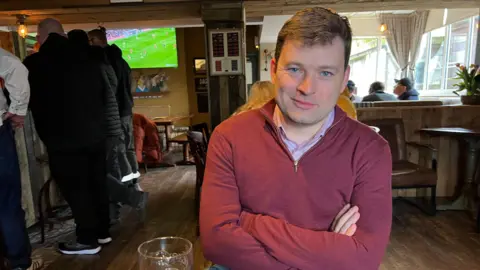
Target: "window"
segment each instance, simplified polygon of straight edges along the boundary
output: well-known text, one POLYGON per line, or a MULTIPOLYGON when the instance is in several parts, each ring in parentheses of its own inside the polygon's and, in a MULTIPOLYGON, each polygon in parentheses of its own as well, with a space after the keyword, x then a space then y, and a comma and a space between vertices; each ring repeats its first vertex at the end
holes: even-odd
MULTIPOLYGON (((415 64, 414 76, 415 80, 415 89, 420 90, 427 90, 421 95, 453 95, 452 91, 455 87, 456 68, 455 64, 460 63, 468 66, 475 62, 475 54, 477 42, 479 15, 434 30, 423 35, 415 64)), ((395 86, 394 79, 399 79, 401 75, 401 70, 393 56, 387 42, 384 37, 353 37, 352 48, 350 60, 351 72, 350 77, 355 83, 357 87, 357 95, 362 96, 368 95, 369 85, 375 81, 380 81, 385 84, 386 92, 392 93, 395 86)))
POLYGON ((457 69, 455 65, 457 63, 467 63, 468 36, 469 34, 470 20, 468 19, 453 24, 450 29, 450 39, 448 49, 447 72, 447 82, 446 89, 452 89, 455 87, 453 85, 457 83, 455 79, 457 69))
POLYGON ((477 40, 477 30, 478 16, 466 19, 440 28, 424 34, 422 38, 418 56, 415 67, 415 85, 417 90, 437 90, 444 91, 445 94, 451 95, 456 83, 456 63, 467 65, 474 63, 477 40))
POLYGON ((357 87, 357 95, 362 96, 362 97, 368 95, 369 88, 372 83, 376 81, 384 82, 386 87, 386 92, 392 92, 395 85, 394 79, 398 79, 400 75, 400 68, 394 59, 390 50, 384 37, 364 37, 366 38, 355 37, 352 42, 352 49, 349 63, 351 68, 350 79, 354 81, 357 87))
POLYGON ((428 50, 427 51, 428 45, 428 34, 424 34, 422 37, 421 44, 419 48, 419 52, 415 67, 415 72, 414 70, 415 78, 415 88, 418 89, 424 89, 424 83, 426 79, 425 76, 426 75, 425 68, 427 60, 428 50))
POLYGON ((472 24, 472 30, 473 34, 471 46, 470 62, 471 63, 480 64, 480 63, 475 63, 475 59, 476 55, 475 56, 476 50, 477 41, 478 37, 479 21, 480 16, 476 16, 473 21, 472 24))
POLYGON ((429 55, 430 55, 427 68, 429 76, 427 77, 428 89, 438 90, 442 88, 442 83, 444 64, 445 49, 446 33, 445 35, 446 28, 442 27, 431 32, 430 37, 429 55))
POLYGON ((357 91, 357 95, 362 96, 368 95, 368 91, 370 84, 376 80, 377 57, 378 51, 378 38, 354 38, 352 41, 352 46, 350 60, 351 73, 350 74, 350 79, 354 81, 358 90, 357 91))

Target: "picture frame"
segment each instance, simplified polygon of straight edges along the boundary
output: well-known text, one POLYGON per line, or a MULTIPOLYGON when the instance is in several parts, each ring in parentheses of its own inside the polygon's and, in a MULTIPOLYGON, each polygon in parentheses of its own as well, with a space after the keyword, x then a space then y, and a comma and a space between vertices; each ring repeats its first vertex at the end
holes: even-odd
POLYGON ((208 78, 206 77, 197 77, 193 80, 195 80, 195 92, 198 93, 208 93, 208 78))
POLYGON ((205 75, 207 70, 207 63, 205 58, 194 58, 193 60, 193 64, 194 74, 197 75, 205 75))

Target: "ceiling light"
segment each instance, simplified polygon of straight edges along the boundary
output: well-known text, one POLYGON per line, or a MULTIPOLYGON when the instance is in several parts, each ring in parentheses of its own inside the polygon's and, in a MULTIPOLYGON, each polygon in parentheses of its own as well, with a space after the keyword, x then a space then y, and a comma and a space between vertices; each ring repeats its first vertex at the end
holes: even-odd
POLYGON ((386 31, 387 29, 387 25, 383 23, 380 25, 380 30, 382 33, 386 31))
POLYGON ((25 38, 28 34, 28 30, 26 25, 25 22, 28 16, 26 15, 17 15, 17 23, 18 27, 17 28, 17 33, 23 38, 25 38))

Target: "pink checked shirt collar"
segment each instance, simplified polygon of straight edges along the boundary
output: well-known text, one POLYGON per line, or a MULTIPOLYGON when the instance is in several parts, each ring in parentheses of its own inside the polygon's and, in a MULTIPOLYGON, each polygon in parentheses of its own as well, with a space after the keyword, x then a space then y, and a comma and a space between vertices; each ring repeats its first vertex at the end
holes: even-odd
POLYGON ((277 105, 275 108, 273 116, 273 120, 280 132, 281 137, 283 141, 287 147, 295 161, 297 161, 310 149, 318 142, 319 142, 324 135, 328 128, 332 126, 335 116, 335 110, 332 110, 327 117, 326 121, 322 127, 311 139, 304 142, 305 143, 298 144, 288 139, 285 132, 283 127, 284 119, 283 115, 277 105))

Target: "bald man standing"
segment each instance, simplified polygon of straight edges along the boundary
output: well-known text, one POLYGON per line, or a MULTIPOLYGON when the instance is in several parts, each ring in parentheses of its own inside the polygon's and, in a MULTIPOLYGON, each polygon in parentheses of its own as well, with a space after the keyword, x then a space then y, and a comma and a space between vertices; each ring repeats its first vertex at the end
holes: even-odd
POLYGON ((38 41, 41 45, 39 52, 28 57, 24 63, 29 71, 29 80, 31 88, 31 98, 30 105, 38 134, 47 148, 51 173, 62 193, 72 210, 76 225, 76 241, 59 244, 59 251, 64 254, 97 254, 101 249, 101 244, 107 244, 112 240, 109 234, 109 200, 106 187, 106 166, 105 141, 106 137, 105 112, 105 94, 106 86, 100 64, 84 50, 80 50, 68 40, 60 23, 52 19, 47 19, 38 24, 38 41))

